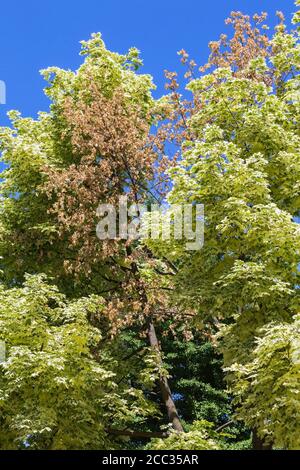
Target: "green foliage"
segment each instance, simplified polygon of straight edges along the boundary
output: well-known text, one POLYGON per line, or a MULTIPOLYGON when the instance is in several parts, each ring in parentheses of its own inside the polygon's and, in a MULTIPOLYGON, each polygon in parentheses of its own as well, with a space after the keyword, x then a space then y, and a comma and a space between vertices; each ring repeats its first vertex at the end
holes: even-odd
POLYGON ((187 341, 179 333, 175 339, 169 335, 161 337, 162 350, 165 351, 164 361, 169 372, 169 381, 178 412, 187 428, 197 421, 208 421, 216 428, 232 421, 224 430, 227 434, 223 437, 218 432, 218 439, 222 446, 232 447, 242 445, 249 446, 249 439, 245 440, 250 434, 249 430, 240 423, 232 420, 234 416, 234 408, 231 395, 227 392, 222 367, 222 358, 216 347, 195 329, 193 337, 187 341))
POLYGON ((193 94, 198 107, 187 121, 187 130, 191 138, 182 143, 182 160, 170 170, 173 186, 167 197, 170 204, 205 204, 204 247, 197 251, 186 251, 186 240, 148 240, 147 244, 159 256, 164 256, 180 267, 175 277, 174 302, 194 308, 199 313, 193 324, 213 324, 219 327, 219 345, 223 355, 229 384, 235 384, 232 390, 242 396, 236 415, 276 445, 291 448, 298 447, 299 423, 296 417, 300 399, 294 391, 299 384, 296 367, 291 370, 291 384, 280 387, 276 377, 284 377, 281 355, 269 365, 265 361, 272 343, 272 336, 277 330, 267 334, 264 328, 274 321, 282 326, 282 330, 290 329, 293 316, 299 312, 299 259, 300 247, 299 226, 293 218, 299 215, 300 199, 299 70, 299 37, 297 33, 288 33, 283 25, 279 25, 271 42, 272 54, 268 61, 258 57, 248 67, 258 67, 272 79, 269 86, 266 81, 239 76, 230 68, 217 67, 213 72, 191 81, 187 87, 193 94), (253 353, 255 358, 252 364, 248 362, 253 353), (256 349, 257 337, 260 347, 256 349), (241 374, 248 378, 241 379, 241 374))
POLYGON ((111 426, 112 417, 116 426, 130 425, 148 415, 155 413, 155 406, 146 400, 140 388, 134 388, 127 382, 119 386, 119 369, 126 370, 126 361, 119 363, 120 358, 114 355, 116 349, 122 350, 116 345, 102 346, 100 330, 91 325, 89 320, 91 315, 101 315, 104 300, 96 296, 69 302, 56 288, 46 283, 43 276, 28 276, 23 288, 6 289, 1 286, 0 297, 0 339, 6 343, 7 360, 0 364, 0 447, 3 449, 28 447, 32 449, 93 449, 116 448, 119 444, 110 439, 104 429, 111 426))
POLYGON ((235 374, 236 379, 232 387, 236 397, 237 412, 240 418, 251 427, 257 426, 261 437, 270 439, 276 448, 300 449, 299 421, 300 403, 299 397, 300 383, 300 317, 298 314, 291 323, 271 323, 263 329, 254 349, 246 364, 233 364, 228 371, 235 374))
POLYGON ((213 423, 217 426, 223 424, 228 418, 231 412, 230 399, 224 388, 221 357, 216 352, 212 344, 204 339, 195 331, 194 339, 187 341, 183 338, 178 337, 174 339, 170 335, 161 338, 162 349, 165 351, 164 361, 170 374, 170 386, 176 398, 176 404, 179 412, 185 422, 189 424, 194 421, 203 420, 209 421, 213 423))
MULTIPOLYGON (((299 30, 289 33, 281 21, 272 39, 260 55, 249 50, 252 60, 241 63, 241 71, 229 60, 206 75, 191 80, 186 88, 194 97, 195 110, 191 110, 177 93, 155 102, 151 94, 153 87, 151 76, 136 73, 142 64, 137 48, 122 55, 107 50, 99 32, 82 44, 83 63, 76 72, 51 67, 41 72, 48 83, 45 93, 51 100, 50 112, 39 114, 38 119, 24 118, 16 111, 9 112, 12 128, 0 128, 0 148, 3 162, 8 165, 1 183, 0 238, 1 279, 0 294, 0 341, 5 342, 6 358, 0 365, 0 449, 109 449, 143 445, 138 440, 129 445, 123 437, 112 437, 108 429, 150 430, 164 423, 158 380, 168 377, 176 404, 186 432, 172 431, 166 439, 154 439, 145 447, 149 449, 209 450, 249 448, 248 430, 234 421, 224 434, 215 430, 234 416, 276 448, 299 449, 300 377, 299 257, 300 249, 299 225, 294 220, 300 213, 299 71, 300 67, 299 30), (184 127, 181 159, 168 172, 173 185, 166 199, 171 204, 205 204, 205 246, 199 251, 186 251, 186 240, 145 240, 150 251, 135 243, 132 250, 124 243, 117 253, 98 243, 95 251, 96 234, 90 235, 89 227, 94 227, 99 194, 111 196, 110 185, 117 188, 114 196, 127 193, 127 185, 131 184, 137 197, 136 184, 148 185, 138 163, 141 159, 140 140, 159 116, 177 118, 182 110, 184 127), (117 123, 137 115, 130 133, 110 125, 111 134, 103 136, 105 161, 94 136, 107 126, 106 119, 98 121, 97 104, 102 98, 117 123), (160 344, 165 352, 146 345, 145 334, 150 322, 160 327, 160 344), (218 342, 234 402, 224 388, 220 357, 215 350, 212 333, 218 342), (175 331, 181 322, 185 324, 184 334, 194 332, 194 337, 185 342, 181 329, 175 340, 166 330, 175 331), (82 213, 61 227, 70 210, 72 216, 81 208, 82 213), (111 141, 120 149, 122 165, 114 166, 117 152, 111 141), (95 191, 95 175, 105 187, 103 193, 95 191), (69 191, 67 174, 74 178, 75 183, 69 191), (131 153, 128 149, 131 135, 136 138, 131 153), (83 110, 85 105, 91 106, 88 120, 83 110), (127 156, 132 161, 133 177, 128 169, 127 156), (170 267, 171 273, 161 272, 157 267, 170 267), (86 146, 86 155, 80 155, 82 141, 86 146), (205 342, 198 329, 211 337, 205 342), (73 269, 67 269, 74 258, 77 263, 73 269), (73 135, 74 127, 83 139, 73 135), (104 168, 110 168, 101 181, 104 168), (59 189, 63 196, 57 204, 59 189), (75 113, 68 122, 70 110, 75 113)), ((145 169, 157 165, 145 151, 145 169)), ((177 136, 180 120, 169 130, 177 136)), ((295 12, 292 23, 299 24, 299 12, 295 12)), ((158 139, 157 149, 159 155, 164 147, 158 139)), ((237 14, 237 25, 243 25, 243 18, 237 14)))
POLYGON ((172 430, 169 437, 162 439, 153 439, 148 446, 149 449, 154 450, 218 450, 220 448, 216 441, 219 436, 211 430, 211 424, 205 421, 196 421, 190 427, 188 431, 184 433, 178 433, 172 430))

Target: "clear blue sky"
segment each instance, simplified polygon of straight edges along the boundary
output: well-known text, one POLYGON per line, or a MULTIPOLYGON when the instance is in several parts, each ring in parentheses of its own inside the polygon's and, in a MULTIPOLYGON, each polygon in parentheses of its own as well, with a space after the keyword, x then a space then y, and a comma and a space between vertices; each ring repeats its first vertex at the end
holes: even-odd
POLYGON ((82 60, 78 55, 80 40, 88 38, 92 32, 100 31, 107 45, 111 49, 122 53, 132 46, 136 46, 141 50, 144 63, 144 71, 153 75, 155 81, 158 86, 157 94, 163 94, 163 69, 173 70, 179 67, 177 51, 184 47, 200 63, 204 63, 208 53, 207 44, 225 30, 224 20, 233 9, 249 13, 267 11, 274 25, 275 10, 282 9, 289 20, 295 8, 292 0, 125 0, 85 0, 81 1, 61 0, 18 0, 13 2, 1 2, 1 13, 0 44, 1 50, 0 79, 6 81, 7 91, 7 105, 0 105, 0 125, 8 123, 5 114, 10 109, 18 109, 25 115, 35 116, 38 110, 48 110, 48 101, 43 95, 44 83, 38 70, 54 65, 64 68, 76 69, 82 60))

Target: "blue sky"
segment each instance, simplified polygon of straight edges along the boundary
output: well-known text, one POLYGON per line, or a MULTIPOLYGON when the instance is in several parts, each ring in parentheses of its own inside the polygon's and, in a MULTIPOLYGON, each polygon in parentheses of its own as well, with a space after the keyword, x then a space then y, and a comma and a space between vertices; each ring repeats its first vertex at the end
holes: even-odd
POLYGON ((4 80, 7 88, 7 105, 0 105, 0 125, 7 124, 6 112, 10 109, 19 109, 24 116, 35 116, 38 111, 48 109, 48 100, 43 95, 44 80, 39 76, 39 70, 48 66, 54 65, 64 68, 76 69, 82 60, 78 55, 80 40, 88 38, 92 32, 101 31, 107 46, 111 49, 122 53, 132 46, 136 46, 141 50, 144 63, 143 72, 152 74, 158 87, 156 94, 161 95, 164 90, 163 69, 173 70, 179 67, 177 51, 182 48, 186 49, 199 64, 204 63, 208 54, 207 44, 225 30, 224 20, 233 9, 249 13, 267 11, 273 24, 276 10, 282 9, 289 20, 294 9, 293 0, 168 0, 86 0, 82 1, 60 0, 25 0, 12 2, 2 2, 1 11, 0 45, 1 49, 0 80, 4 80))

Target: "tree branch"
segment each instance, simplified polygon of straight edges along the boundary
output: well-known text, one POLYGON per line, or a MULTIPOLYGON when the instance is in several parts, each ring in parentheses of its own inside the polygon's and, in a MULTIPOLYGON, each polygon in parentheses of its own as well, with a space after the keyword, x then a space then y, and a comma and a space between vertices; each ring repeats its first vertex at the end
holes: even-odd
POLYGON ((109 434, 119 436, 126 436, 134 438, 145 438, 149 439, 154 438, 165 438, 169 436, 169 433, 165 432, 143 432, 127 430, 119 430, 108 428, 104 431, 109 434))

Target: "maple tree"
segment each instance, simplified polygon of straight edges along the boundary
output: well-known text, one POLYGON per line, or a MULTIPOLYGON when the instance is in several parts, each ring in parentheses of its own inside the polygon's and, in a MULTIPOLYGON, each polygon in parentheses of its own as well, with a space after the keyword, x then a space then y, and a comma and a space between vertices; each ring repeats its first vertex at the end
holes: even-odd
POLYGON ((151 438, 146 448, 202 449, 247 448, 249 432, 239 420, 252 430, 254 448, 299 448, 298 400, 299 376, 299 228, 294 218, 299 215, 300 188, 299 131, 299 31, 288 31, 281 13, 274 35, 269 34, 265 14, 249 16, 234 11, 226 23, 234 29, 231 39, 225 35, 210 43, 211 56, 200 70, 184 49, 179 52, 191 98, 181 91, 177 73, 166 71, 167 95, 155 101, 150 93, 154 87, 151 77, 137 72, 142 63, 136 48, 123 55, 108 51, 99 33, 82 42, 83 64, 74 72, 52 67, 41 72, 49 84, 45 91, 51 102, 49 113, 40 113, 38 119, 23 118, 17 111, 10 112, 12 126, 0 129, 1 158, 7 165, 1 184, 0 241, 1 275, 0 340, 5 341, 7 357, 0 367, 0 448, 76 449, 140 447, 151 438), (121 196, 126 196, 129 204, 160 202, 166 197, 169 204, 202 203, 205 207, 205 244, 200 250, 186 251, 186 239, 126 239, 117 233, 114 239, 99 240, 96 231, 99 203, 118 205, 121 196), (220 365, 220 352, 233 402, 224 387, 220 365), (228 425, 229 436, 221 432, 228 425))
POLYGON ((107 344, 100 327, 92 320, 104 307, 104 299, 98 296, 69 300, 54 286, 47 283, 44 275, 27 276, 23 287, 6 289, 1 286, 0 339, 5 341, 7 360, 1 364, 0 389, 0 420, 1 424, 0 449, 18 449, 28 447, 32 449, 70 449, 119 448, 120 443, 106 432, 112 421, 120 427, 127 426, 158 412, 142 391, 143 384, 151 390, 151 376, 154 359, 146 349, 140 359, 139 369, 133 370, 130 355, 121 338, 107 344), (129 367, 132 378, 138 386, 133 386, 120 380, 129 367))
MULTIPOLYGON (((273 333, 284 350, 284 358, 288 351, 284 330, 292 328, 294 316, 299 312, 299 226, 293 218, 299 215, 299 178, 300 174, 299 145, 299 48, 298 31, 289 33, 281 20, 272 38, 264 39, 257 28, 252 32, 248 18, 236 12, 227 23, 234 24, 235 34, 229 42, 223 35, 220 41, 211 45, 212 53, 208 66, 214 66, 213 71, 198 78, 188 74, 189 82, 187 89, 195 95, 191 105, 182 101, 176 106, 187 111, 177 127, 178 112, 175 117, 182 153, 178 165, 170 170, 173 186, 167 197, 170 204, 201 203, 205 205, 205 242, 202 250, 191 252, 185 250, 185 240, 158 241, 148 240, 148 244, 157 255, 166 257, 180 268, 174 279, 174 302, 191 306, 198 312, 194 319, 205 327, 210 325, 219 329, 217 336, 222 352, 229 385, 236 394, 238 406, 236 416, 252 426, 255 445, 263 448, 272 447, 298 448, 299 426, 294 408, 300 405, 292 392, 299 382, 299 374, 293 375, 293 366, 282 376, 293 386, 280 389, 280 399, 276 394, 283 368, 273 361, 274 370, 265 369, 264 355, 270 347, 267 363, 271 358, 273 333), (255 350, 256 338, 261 338, 259 345, 255 350), (289 372, 293 377, 294 382, 288 381, 289 372), (274 398, 274 415, 270 412, 274 398), (251 353, 255 358, 255 362, 251 362, 251 353)), ((170 101, 178 84, 174 78, 170 101)), ((259 24, 263 16, 253 18, 259 24)), ((184 63, 188 59, 183 52, 184 63)))
MULTIPOLYGON (((37 121, 22 118, 18 113, 11 113, 14 129, 2 129, 3 158, 9 165, 4 175, 3 192, 4 198, 1 245, 4 281, 9 287, 12 282, 22 285, 25 273, 41 272, 51 276, 62 291, 73 300, 91 294, 104 295, 104 308, 93 318, 96 326, 104 325, 108 342, 130 327, 135 328, 137 338, 147 335, 152 353, 152 375, 157 378, 169 418, 175 429, 182 430, 161 358, 155 323, 177 312, 173 306, 168 309, 168 300, 163 292, 154 295, 153 289, 160 289, 158 275, 148 261, 148 253, 130 240, 99 240, 96 233, 97 209, 100 202, 117 204, 120 196, 126 195, 129 202, 140 202, 153 197, 151 190, 151 179, 155 154, 147 137, 153 118, 150 111, 155 107, 150 92, 152 85, 150 77, 136 74, 135 70, 139 65, 137 51, 133 49, 124 57, 106 50, 100 35, 94 35, 91 40, 83 43, 84 63, 76 73, 51 68, 43 73, 49 83, 46 93, 52 100, 50 112, 41 115, 37 121), (151 278, 150 288, 147 277, 151 278)), ((129 371, 125 377, 126 382, 131 380, 129 371)), ((155 268, 156 260, 150 261, 155 268)))

